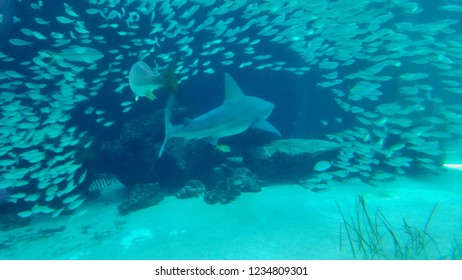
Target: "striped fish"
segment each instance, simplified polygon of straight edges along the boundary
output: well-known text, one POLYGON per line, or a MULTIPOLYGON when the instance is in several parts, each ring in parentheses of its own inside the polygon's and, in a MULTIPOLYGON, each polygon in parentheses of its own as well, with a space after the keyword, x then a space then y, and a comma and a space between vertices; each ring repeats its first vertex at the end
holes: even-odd
POLYGON ((124 185, 119 181, 117 177, 111 174, 99 174, 96 179, 94 179, 91 183, 89 187, 89 191, 92 192, 102 191, 107 189, 111 189, 120 187, 124 187, 124 185))

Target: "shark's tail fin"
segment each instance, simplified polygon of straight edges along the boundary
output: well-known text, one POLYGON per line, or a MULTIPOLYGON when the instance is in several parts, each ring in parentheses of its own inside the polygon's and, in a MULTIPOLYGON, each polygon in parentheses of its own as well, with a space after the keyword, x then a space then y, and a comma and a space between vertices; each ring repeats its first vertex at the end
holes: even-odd
POLYGON ((159 158, 162 157, 163 152, 168 141, 172 136, 172 132, 173 126, 171 123, 171 117, 173 112, 173 108, 175 103, 176 96, 174 95, 170 95, 164 112, 165 132, 165 137, 162 145, 158 154, 159 158))
POLYGON ((168 66, 166 76, 166 83, 167 87, 171 90, 176 94, 180 93, 179 92, 178 81, 175 73, 176 69, 176 58, 174 58, 170 63, 168 66))
POLYGON ((164 75, 164 85, 176 95, 180 94, 179 93, 179 89, 178 82, 175 72, 176 72, 176 65, 177 59, 175 56, 169 64, 164 75))

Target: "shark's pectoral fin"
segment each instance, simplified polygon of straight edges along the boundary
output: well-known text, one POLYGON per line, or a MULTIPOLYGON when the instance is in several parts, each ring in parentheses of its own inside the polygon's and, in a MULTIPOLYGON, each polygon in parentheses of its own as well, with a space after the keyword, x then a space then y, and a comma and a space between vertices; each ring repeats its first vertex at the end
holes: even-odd
POLYGON ((206 137, 201 139, 209 143, 214 146, 217 146, 218 142, 218 140, 219 138, 211 136, 210 137, 206 137))
POLYGON ((262 119, 254 123, 253 123, 251 127, 254 128, 269 132, 275 134, 280 137, 281 135, 281 134, 277 128, 272 125, 267 121, 262 119))

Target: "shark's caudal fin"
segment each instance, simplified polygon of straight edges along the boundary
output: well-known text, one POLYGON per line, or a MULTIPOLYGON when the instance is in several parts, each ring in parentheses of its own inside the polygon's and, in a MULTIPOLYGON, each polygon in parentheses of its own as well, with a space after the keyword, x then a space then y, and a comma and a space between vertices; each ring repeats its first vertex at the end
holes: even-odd
POLYGON ((170 138, 172 134, 172 129, 173 127, 171 123, 171 117, 173 112, 173 108, 175 104, 176 99, 176 95, 170 95, 164 112, 165 132, 165 137, 159 152, 158 157, 162 157, 163 152, 165 148, 166 144, 170 138))
POLYGON ((169 64, 164 75, 164 82, 165 86, 175 94, 179 94, 179 92, 178 81, 175 73, 176 69, 176 64, 177 60, 175 56, 169 64))

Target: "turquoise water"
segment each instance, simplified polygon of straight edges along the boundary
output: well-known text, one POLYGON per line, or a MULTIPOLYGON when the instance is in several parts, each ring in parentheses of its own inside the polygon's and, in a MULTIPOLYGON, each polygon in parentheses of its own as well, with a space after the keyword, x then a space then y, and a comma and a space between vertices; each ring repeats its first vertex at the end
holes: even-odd
POLYGON ((220 0, 169 1, 118 0, 82 1, 6 1, 0 3, 0 66, 0 259, 459 259, 461 255, 461 189, 457 183, 462 175, 460 144, 462 132, 462 70, 461 1, 272 1, 220 0))

